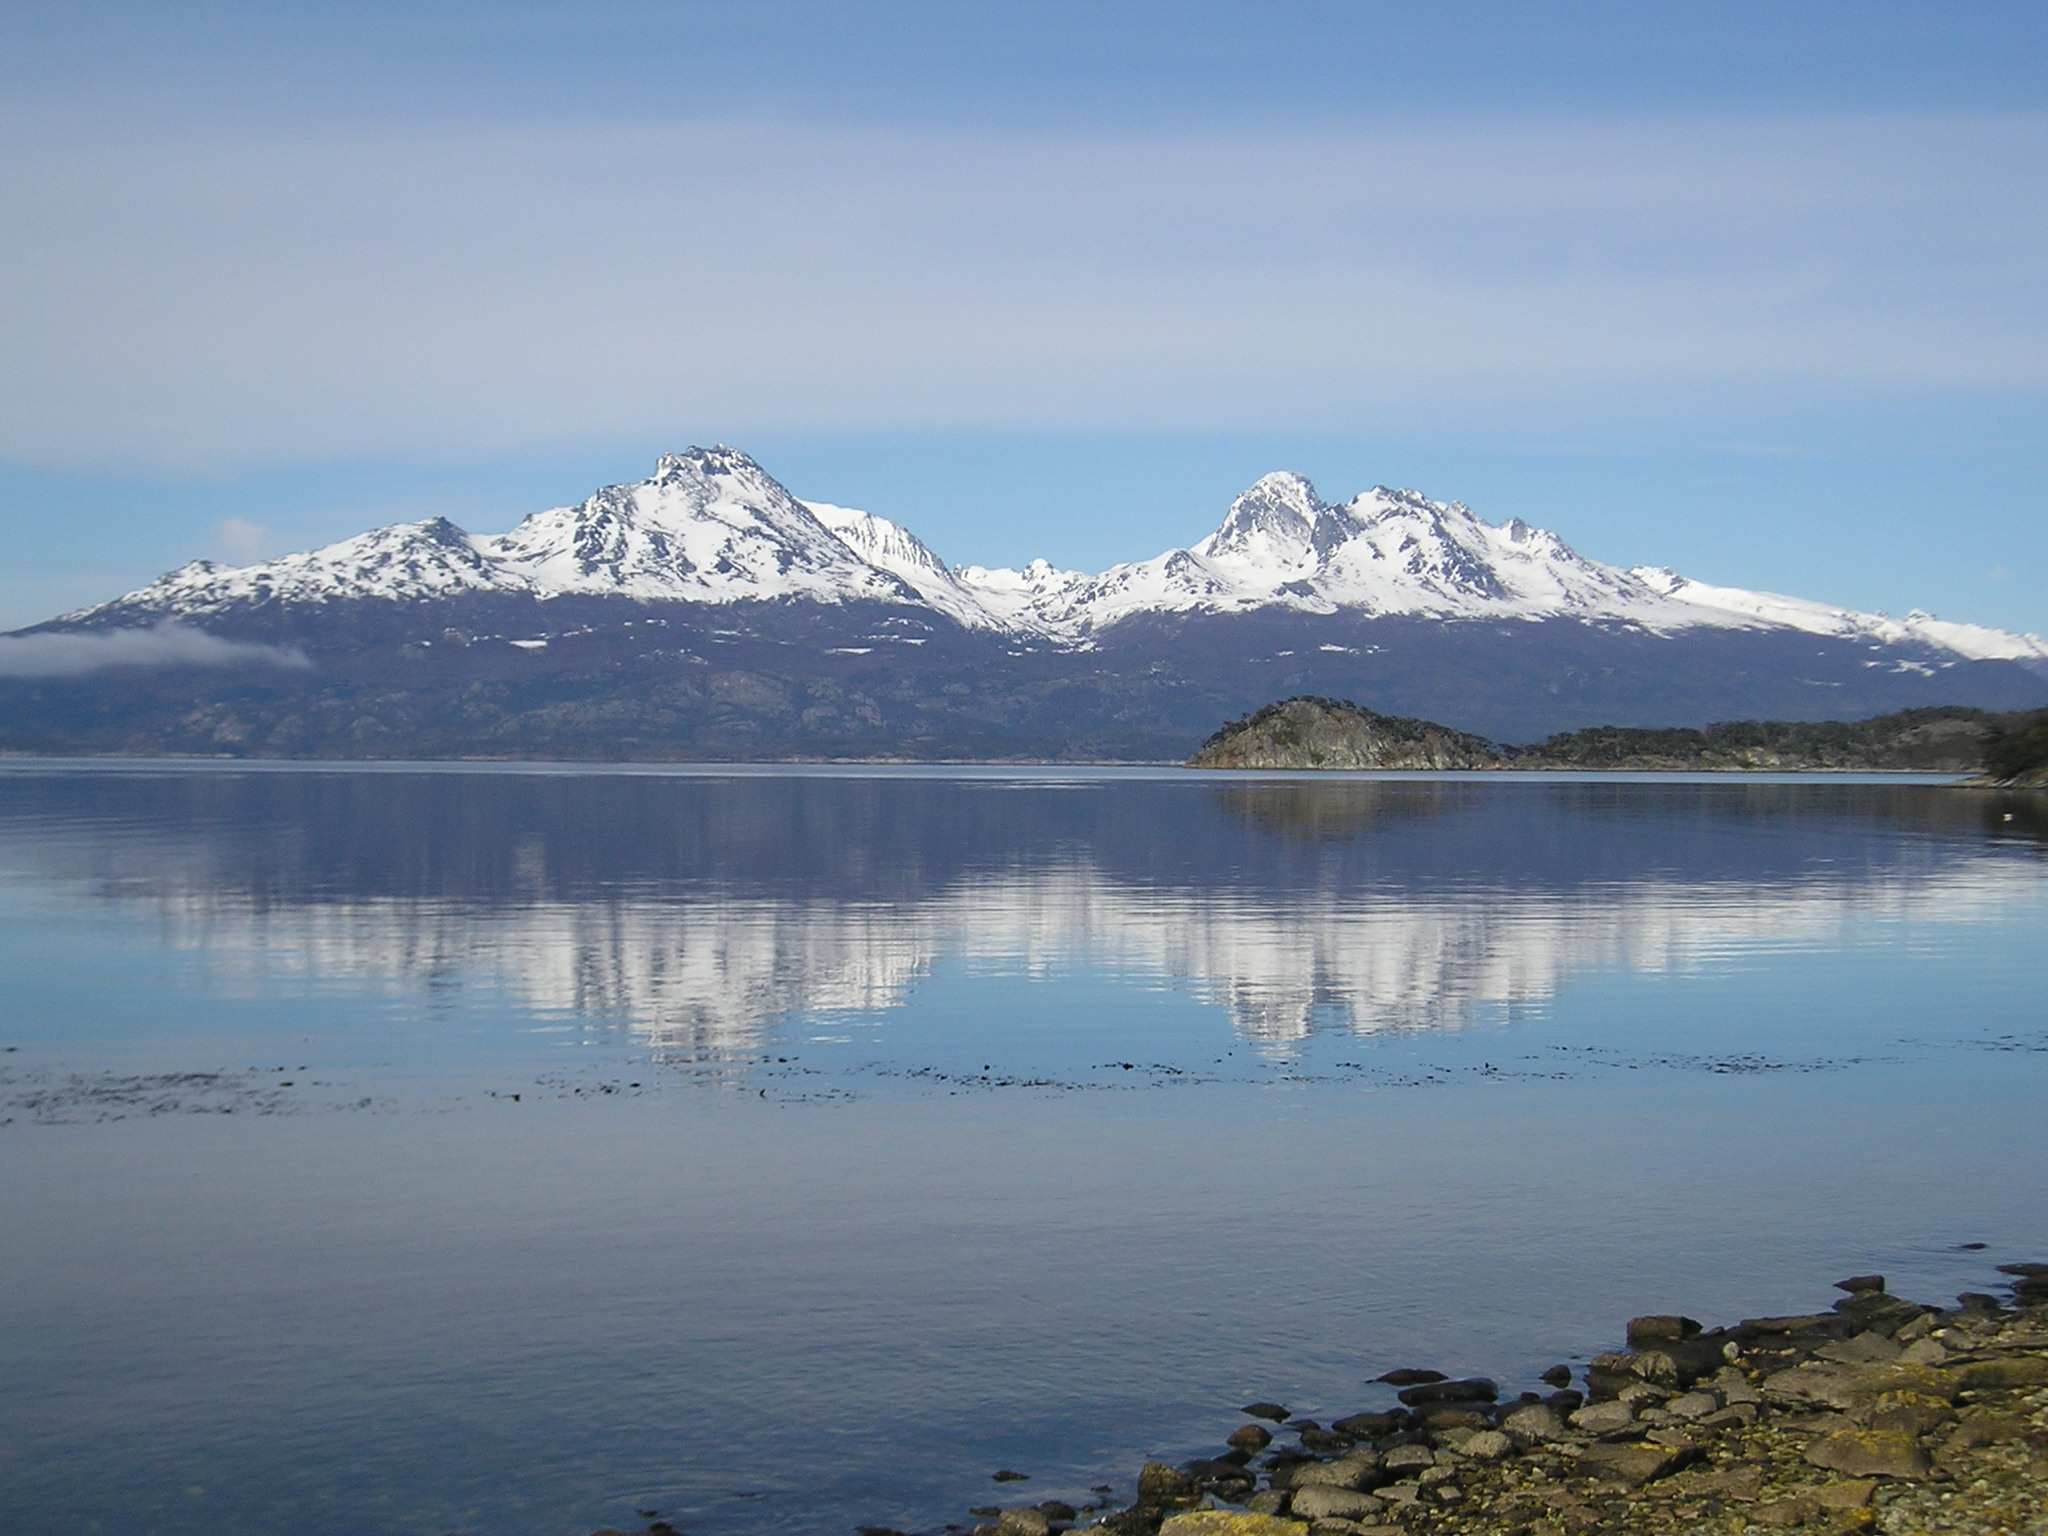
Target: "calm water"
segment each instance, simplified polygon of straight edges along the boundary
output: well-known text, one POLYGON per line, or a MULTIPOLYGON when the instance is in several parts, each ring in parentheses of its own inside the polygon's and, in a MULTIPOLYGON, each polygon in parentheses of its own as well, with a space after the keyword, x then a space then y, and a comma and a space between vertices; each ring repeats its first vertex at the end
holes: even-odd
POLYGON ((2040 803, 1910 783, 1225 778, 1164 772, 334 770, 13 764, 0 773, 0 1528, 35 1531, 575 1534, 653 1511, 701 1534, 935 1527, 992 1498, 995 1467, 1031 1473, 1010 1495, 1070 1496, 1211 1446, 1255 1394, 1322 1416, 1382 1402, 1369 1378, 1397 1363, 1524 1375, 1608 1345, 1630 1311, 1672 1308, 1715 1319, 1824 1304, 1830 1279, 1876 1267, 1929 1299, 1991 1284, 1998 1261, 2048 1256, 2048 843, 2040 803))

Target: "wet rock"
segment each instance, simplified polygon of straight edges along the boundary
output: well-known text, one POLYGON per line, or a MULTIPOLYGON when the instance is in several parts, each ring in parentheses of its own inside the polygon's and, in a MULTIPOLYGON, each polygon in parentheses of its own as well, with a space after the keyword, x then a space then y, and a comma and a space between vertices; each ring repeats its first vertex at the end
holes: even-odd
POLYGON ((1447 1380, 1440 1377, 1433 1382, 1405 1387, 1397 1395, 1402 1403, 1412 1408, 1435 1404, 1462 1403, 1492 1403, 1498 1398, 1498 1389, 1494 1380, 1483 1378, 1470 1378, 1459 1380, 1447 1380))
POLYGON ((1159 1527, 1159 1536, 1304 1536, 1308 1529, 1306 1522, 1283 1518, 1267 1512, 1203 1510, 1174 1515, 1159 1527))
POLYGON ((1010 1469, 1001 1469, 992 1474, 992 1480, 998 1482, 1007 1482, 1028 1480, 1028 1474, 1010 1469))
POLYGON ((1272 1441, 1273 1435, 1260 1424, 1248 1424, 1240 1427, 1228 1437, 1226 1443, 1233 1448, 1254 1452, 1265 1449, 1272 1441))
POLYGON ((1400 1368, 1385 1373, 1375 1380, 1396 1387, 1404 1387, 1444 1382, 1448 1379, 1445 1373, 1428 1369, 1400 1368))
POLYGON ((1077 1517, 1077 1512, 1074 1507, 1060 1500, 1050 1500, 1040 1503, 1037 1507, 1050 1521, 1074 1521, 1077 1517))
POLYGON ((1932 1470, 1926 1454, 1913 1439, 1902 1434, 1864 1429, 1851 1429, 1824 1435, 1805 1447, 1804 1459, 1812 1465, 1854 1477, 1883 1477, 1908 1480, 1925 1479, 1932 1470))
POLYGON ((1568 1387, 1572 1380, 1572 1372, 1569 1366, 1560 1364, 1545 1371, 1539 1379, 1549 1385, 1559 1388, 1568 1387))
POLYGON ((1631 1319, 1626 1326, 1626 1340, 1632 1350, 1660 1344, 1677 1342, 1694 1337, 1702 1332, 1702 1325, 1694 1319, 1676 1315, 1650 1315, 1631 1319))
POLYGON ((1370 1494, 1337 1487, 1317 1486, 1298 1490, 1293 1494, 1290 1507, 1293 1514, 1310 1520, 1333 1519, 1358 1520, 1377 1514, 1386 1507, 1384 1501, 1370 1494))
POLYGON ((1301 1443, 1308 1450, 1320 1453, 1339 1453, 1350 1448, 1355 1442, 1352 1436, 1332 1430, 1326 1430, 1316 1427, 1302 1429, 1300 1435, 1301 1443))
POLYGON ((1283 1423, 1291 1416, 1289 1410, 1283 1406, 1272 1402, 1262 1401, 1244 1406, 1240 1411, 1251 1417, 1270 1420, 1277 1423, 1283 1423))
POLYGON ((1835 1283, 1835 1288, 1852 1294, 1876 1292, 1884 1292, 1886 1284, 1885 1276, 1873 1274, 1852 1277, 1835 1283))
POLYGON ((1247 1509, 1253 1513, 1277 1515, 1285 1512, 1288 1507, 1288 1495, 1284 1490, 1270 1489, 1255 1493, 1246 1502, 1247 1509))
POLYGON ((1614 1443, 1600 1442, 1586 1447, 1579 1460, 1581 1470, 1599 1479, 1637 1486, 1667 1475, 1694 1460, 1699 1452, 1689 1447, 1670 1447, 1644 1443, 1614 1443))
POLYGON ((1490 1405, 1471 1403, 1445 1403, 1428 1405, 1416 1411, 1424 1427, 1433 1433, 1455 1429, 1479 1429, 1491 1427, 1494 1421, 1490 1405))
POLYGON ((1335 1431, 1363 1439, 1378 1439, 1395 1432, 1406 1422, 1406 1415, 1398 1410, 1391 1412, 1374 1412, 1355 1414, 1334 1421, 1331 1427, 1335 1431))

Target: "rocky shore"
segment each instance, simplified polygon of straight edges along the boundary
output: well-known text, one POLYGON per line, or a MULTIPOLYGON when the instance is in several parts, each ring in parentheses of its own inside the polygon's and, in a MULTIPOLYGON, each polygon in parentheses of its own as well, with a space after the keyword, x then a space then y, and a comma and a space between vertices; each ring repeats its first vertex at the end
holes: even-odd
POLYGON ((1250 1403, 1213 1453, 1176 1466, 1150 1462, 1137 1473, 1135 1503, 1079 1509, 1057 1501, 976 1508, 972 1536, 1043 1536, 1084 1527, 1113 1536, 1628 1536, 1666 1532, 1739 1533, 1802 1529, 1823 1536, 2048 1533, 2048 1264, 2003 1265, 2006 1295, 1967 1293, 1946 1309, 1893 1297, 1877 1275, 1839 1281, 1840 1299, 1813 1315, 1757 1318, 1710 1329, 1682 1316, 1642 1316, 1627 1323, 1625 1345, 1576 1372, 1561 1365, 1543 1375, 1543 1389, 1507 1394, 1491 1379, 1452 1380, 1424 1367, 1401 1368, 1378 1378, 1398 1390, 1399 1406, 1320 1423, 1292 1417, 1281 1403, 1250 1403))

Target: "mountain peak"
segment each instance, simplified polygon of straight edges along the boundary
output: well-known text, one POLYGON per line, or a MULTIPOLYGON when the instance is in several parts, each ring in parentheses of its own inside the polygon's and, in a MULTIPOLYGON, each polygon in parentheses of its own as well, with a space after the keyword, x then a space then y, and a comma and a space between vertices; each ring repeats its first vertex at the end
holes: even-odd
POLYGON ((1194 552, 1207 558, 1293 565, 1299 562, 1310 547, 1317 518, 1325 509, 1309 479, 1297 473, 1284 471, 1267 474, 1235 498, 1219 529, 1194 552))
POLYGON ((653 480, 658 483, 683 478, 710 478, 724 476, 755 476, 765 480, 771 478, 759 463, 743 451, 723 444, 709 446, 691 445, 679 453, 662 454, 657 461, 653 480))

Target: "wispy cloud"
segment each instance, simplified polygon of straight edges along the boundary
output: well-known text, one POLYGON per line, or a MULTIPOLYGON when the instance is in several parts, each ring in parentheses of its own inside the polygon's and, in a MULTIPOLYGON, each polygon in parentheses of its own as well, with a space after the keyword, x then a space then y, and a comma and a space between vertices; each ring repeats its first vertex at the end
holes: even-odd
POLYGON ((263 526, 240 518, 228 517, 216 523, 213 532, 217 544, 234 555, 253 558, 263 550, 268 538, 268 530, 263 526))
POLYGON ((182 666, 223 667, 259 665, 301 670, 312 664, 299 647, 227 640, 188 626, 166 623, 155 626, 96 632, 0 635, 0 677, 53 677, 74 676, 116 667, 159 667, 182 666))
POLYGON ((0 303, 11 366, 0 381, 0 453, 25 462, 134 453, 162 461, 478 450, 600 437, 890 429, 1355 431, 1359 424, 1464 427, 1483 412, 1666 413, 1768 397, 1807 410, 1872 396, 2048 390, 2048 115, 1508 121, 1290 131, 969 132, 752 122, 317 127, 278 136, 142 137, 14 124, 0 179, 0 303))

